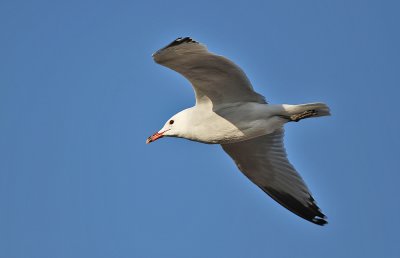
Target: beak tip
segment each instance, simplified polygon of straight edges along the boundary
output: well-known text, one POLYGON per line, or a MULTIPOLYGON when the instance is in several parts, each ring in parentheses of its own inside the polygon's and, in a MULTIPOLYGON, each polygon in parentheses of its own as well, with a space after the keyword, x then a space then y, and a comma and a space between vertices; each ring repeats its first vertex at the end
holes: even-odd
POLYGON ((146 144, 148 144, 157 140, 158 139, 163 137, 163 133, 166 131, 162 132, 157 132, 151 136, 146 139, 146 144))
POLYGON ((152 141, 151 137, 150 137, 146 139, 146 144, 148 144, 152 142, 152 141))

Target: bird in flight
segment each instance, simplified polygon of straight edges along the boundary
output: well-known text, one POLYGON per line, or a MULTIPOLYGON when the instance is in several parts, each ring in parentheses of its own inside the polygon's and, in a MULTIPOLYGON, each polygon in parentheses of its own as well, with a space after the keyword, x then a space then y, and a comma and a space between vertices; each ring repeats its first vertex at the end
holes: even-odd
POLYGON ((208 144, 220 144, 222 148, 234 161, 241 172, 249 179, 277 202, 295 214, 317 225, 323 225, 327 223, 326 217, 320 210, 305 183, 288 159, 283 143, 284 131, 283 127, 286 122, 297 122, 303 119, 331 115, 328 106, 323 103, 311 103, 295 105, 283 104, 269 104, 262 95, 255 92, 245 73, 234 63, 225 57, 209 52, 206 46, 188 37, 175 39, 176 40, 153 54, 154 61, 179 73, 189 80, 194 89, 196 102, 195 106, 184 110, 171 117, 159 131, 147 138, 146 143, 151 143, 163 137, 177 137, 208 144))

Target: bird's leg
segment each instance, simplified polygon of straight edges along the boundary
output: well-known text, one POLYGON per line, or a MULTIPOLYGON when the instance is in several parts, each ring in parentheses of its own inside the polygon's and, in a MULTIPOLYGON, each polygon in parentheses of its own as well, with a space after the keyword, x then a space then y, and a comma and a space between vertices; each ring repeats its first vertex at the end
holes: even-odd
POLYGON ((315 110, 308 110, 301 113, 297 114, 296 114, 289 116, 284 116, 284 118, 289 120, 289 122, 297 122, 303 119, 311 117, 316 115, 319 113, 315 110))

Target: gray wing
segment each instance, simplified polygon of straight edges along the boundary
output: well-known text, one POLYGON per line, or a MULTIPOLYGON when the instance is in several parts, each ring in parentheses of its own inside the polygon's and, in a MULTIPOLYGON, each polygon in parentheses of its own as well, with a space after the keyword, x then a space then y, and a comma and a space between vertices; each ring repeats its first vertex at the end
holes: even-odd
POLYGON ((185 38, 178 38, 167 46, 154 53, 153 57, 156 63, 163 65, 181 74, 190 81, 194 89, 196 97, 196 104, 200 104, 212 102, 213 106, 226 103, 245 102, 249 102, 266 103, 264 97, 254 91, 249 80, 245 74, 236 64, 224 57, 209 52, 205 46, 189 38, 185 38))
POLYGON ((223 144, 222 147, 232 158, 238 167, 248 178, 276 201, 289 210, 301 217, 309 221, 319 225, 323 225, 327 223, 325 215, 320 210, 303 180, 288 160, 283 143, 284 130, 280 129, 271 134, 241 142, 229 144, 223 144))

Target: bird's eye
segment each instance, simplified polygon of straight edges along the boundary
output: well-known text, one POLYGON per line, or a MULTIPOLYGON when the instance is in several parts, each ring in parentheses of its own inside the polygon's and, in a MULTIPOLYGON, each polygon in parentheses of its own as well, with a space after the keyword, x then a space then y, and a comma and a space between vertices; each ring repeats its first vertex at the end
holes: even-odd
POLYGON ((170 125, 174 124, 174 120, 170 120, 169 123, 170 125))

